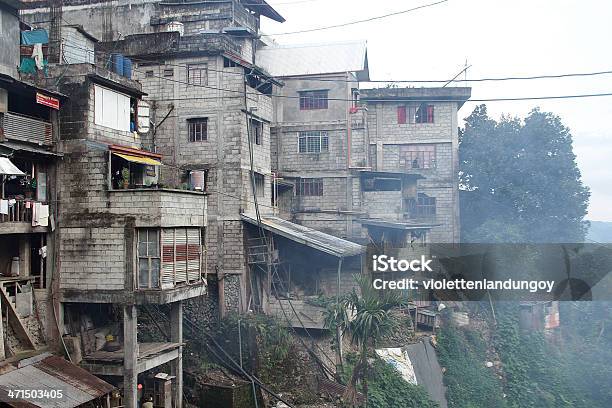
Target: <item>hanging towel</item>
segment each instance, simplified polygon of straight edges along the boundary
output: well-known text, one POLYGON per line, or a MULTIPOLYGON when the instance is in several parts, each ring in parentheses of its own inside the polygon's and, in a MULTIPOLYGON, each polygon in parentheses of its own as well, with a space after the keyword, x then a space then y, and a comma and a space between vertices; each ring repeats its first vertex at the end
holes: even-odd
POLYGON ((42 44, 38 43, 34 44, 33 48, 32 57, 34 59, 36 66, 38 70, 42 70, 44 67, 44 57, 42 49, 42 44))
POLYGON ((38 226, 38 214, 40 206, 40 203, 36 202, 32 203, 32 226, 38 226))
POLYGON ((31 207, 31 203, 30 201, 26 201, 25 203, 25 207, 26 209, 30 209, 31 207))
POLYGON ((16 203, 16 200, 14 199, 9 199, 8 201, 9 207, 13 207, 16 203))
POLYGON ((41 204, 38 212, 37 213, 38 219, 38 223, 40 226, 47 227, 49 224, 49 205, 43 205, 41 204))
POLYGON ((0 200, 0 214, 8 215, 8 200, 0 200))

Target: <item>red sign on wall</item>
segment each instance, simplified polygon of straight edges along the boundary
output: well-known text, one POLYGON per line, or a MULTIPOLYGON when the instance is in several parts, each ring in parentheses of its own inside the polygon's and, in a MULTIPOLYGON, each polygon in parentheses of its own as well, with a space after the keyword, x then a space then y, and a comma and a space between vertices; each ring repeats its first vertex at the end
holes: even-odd
POLYGON ((60 108, 59 99, 48 96, 37 92, 36 95, 36 103, 44 105, 50 107, 57 110, 60 108))

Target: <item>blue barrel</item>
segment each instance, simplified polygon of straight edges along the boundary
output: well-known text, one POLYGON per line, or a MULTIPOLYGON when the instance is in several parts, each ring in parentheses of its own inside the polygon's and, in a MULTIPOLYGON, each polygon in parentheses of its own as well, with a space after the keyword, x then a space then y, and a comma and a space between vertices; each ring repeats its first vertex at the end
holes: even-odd
POLYGON ((120 75, 123 75, 124 57, 122 54, 116 53, 112 53, 111 56, 112 67, 112 71, 120 75))
POLYGON ((124 57, 123 62, 123 76, 129 79, 131 79, 132 75, 132 61, 130 58, 124 57))

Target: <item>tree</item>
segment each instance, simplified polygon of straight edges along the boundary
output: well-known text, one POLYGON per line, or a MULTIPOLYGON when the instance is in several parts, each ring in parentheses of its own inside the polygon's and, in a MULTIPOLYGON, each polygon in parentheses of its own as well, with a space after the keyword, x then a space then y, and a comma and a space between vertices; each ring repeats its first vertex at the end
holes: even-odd
POLYGON ((465 127, 460 133, 460 167, 462 235, 465 242, 582 242, 589 224, 584 220, 590 194, 588 188, 583 185, 573 152, 571 132, 562 123, 558 116, 535 109, 523 120, 503 116, 498 122, 490 118, 485 105, 479 105, 466 120, 465 127))
POLYGON ((368 275, 355 276, 360 292, 354 290, 340 299, 340 302, 328 310, 325 321, 327 328, 334 329, 339 326, 343 333, 349 333, 352 343, 359 346, 359 357, 353 368, 349 383, 343 398, 350 406, 355 406, 357 393, 356 386, 359 380, 364 380, 364 388, 367 396, 367 384, 365 374, 368 366, 367 353, 369 347, 375 347, 377 341, 386 335, 390 334, 395 327, 396 321, 390 311, 402 304, 401 296, 396 292, 381 292, 374 289, 368 275))

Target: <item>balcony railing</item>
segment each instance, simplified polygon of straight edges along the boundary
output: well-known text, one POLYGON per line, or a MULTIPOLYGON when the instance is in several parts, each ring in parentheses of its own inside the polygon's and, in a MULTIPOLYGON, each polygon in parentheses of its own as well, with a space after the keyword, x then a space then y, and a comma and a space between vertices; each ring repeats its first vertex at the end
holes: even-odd
POLYGON ((0 114, 0 126, 4 129, 4 134, 7 139, 23 141, 37 144, 47 146, 53 145, 53 133, 51 123, 12 112, 0 114))
POLYGON ((9 222, 24 222, 31 223, 32 219, 32 212, 34 205, 34 201, 28 200, 15 200, 14 202, 11 200, 6 200, 9 201, 8 211, 8 214, 0 214, 0 223, 9 222), (11 202, 14 205, 10 205, 11 202))

